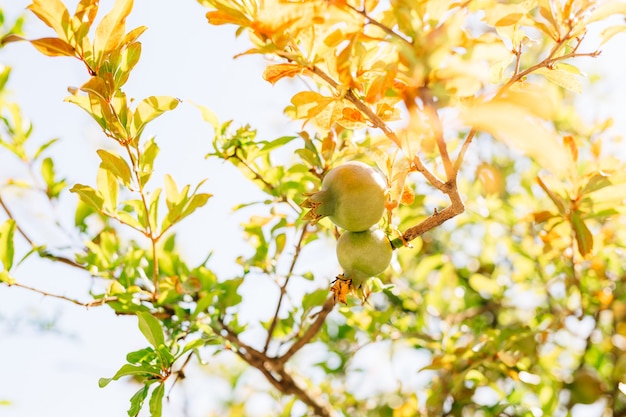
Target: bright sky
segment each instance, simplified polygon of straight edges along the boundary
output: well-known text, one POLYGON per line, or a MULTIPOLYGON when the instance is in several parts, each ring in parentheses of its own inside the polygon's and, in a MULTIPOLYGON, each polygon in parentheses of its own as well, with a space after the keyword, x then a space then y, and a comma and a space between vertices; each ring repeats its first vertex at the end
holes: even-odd
MULTIPOLYGON (((147 134, 156 134, 161 151, 156 179, 167 171, 181 184, 194 183, 208 176, 206 191, 216 194, 205 217, 195 217, 178 229, 184 253, 193 264, 205 256, 208 241, 219 241, 215 256, 226 261, 213 265, 219 273, 227 276, 233 273, 231 260, 237 253, 240 236, 237 226, 241 218, 232 215, 230 208, 255 190, 229 166, 205 161, 202 157, 209 151, 211 130, 188 100, 205 105, 214 111, 222 121, 233 119, 242 124, 248 123, 259 129, 261 137, 270 138, 294 133, 300 124, 289 124, 282 114, 295 82, 282 81, 273 87, 261 79, 262 61, 257 57, 244 57, 233 61, 232 56, 248 48, 245 36, 235 41, 233 27, 209 27, 204 16, 206 10, 193 1, 150 0, 137 1, 127 28, 145 25, 150 29, 141 37, 143 48, 142 58, 125 88, 128 95, 139 99, 151 95, 172 95, 184 101, 179 108, 151 124, 147 134)), ((124 363, 126 353, 146 346, 133 318, 118 317, 105 307, 88 310, 16 288, 0 287, 0 355, 3 364, 0 379, 0 400, 10 400, 12 407, 0 407, 0 416, 22 417, 43 416, 77 416, 105 417, 126 415, 128 399, 139 388, 124 381, 114 382, 104 389, 98 388, 97 378, 111 376, 124 363), (44 322, 52 322, 52 331, 42 332, 38 327, 44 322)), ((14 67, 9 87, 26 116, 35 124, 34 141, 42 143, 53 137, 61 137, 52 154, 62 163, 57 168, 71 183, 93 181, 98 163, 94 150, 110 146, 91 119, 77 107, 63 102, 68 86, 78 86, 88 78, 80 62, 67 58, 46 58, 26 43, 10 45, 0 51, 0 63, 14 67)), ((596 60, 580 61, 587 72, 602 71, 607 81, 591 90, 590 116, 614 114, 619 121, 619 131, 626 132, 623 99, 626 95, 626 84, 622 80, 626 58, 623 54, 626 37, 620 37, 596 60)), ((56 293, 84 299, 90 284, 83 274, 42 261, 25 263, 17 271, 17 278, 28 284, 56 293)), ((188 417, 206 416, 213 393, 225 394, 208 376, 194 378, 200 371, 191 369, 189 379, 193 383, 173 392, 173 402, 165 415, 181 415, 184 402, 189 401, 188 417)), ((17 216, 28 221, 32 235, 39 242, 63 237, 44 227, 50 211, 44 204, 16 211, 17 216)), ((52 35, 49 29, 29 14, 25 32, 31 38, 52 35)), ((24 0, 14 0, 3 6, 8 19, 20 12, 29 2, 24 0)), ((267 316, 274 305, 259 303, 251 314, 267 316)), ((374 369, 375 382, 389 377, 383 371, 374 369)), ((6 157, 0 156, 0 177, 5 178, 5 169, 6 157)), ((333 257, 329 256, 328 276, 334 268, 333 257)), ((274 296, 272 292, 256 294, 261 299, 274 296)), ((101 1, 101 9, 108 9, 112 1, 101 1)), ((256 287, 247 291, 263 291, 256 287)))

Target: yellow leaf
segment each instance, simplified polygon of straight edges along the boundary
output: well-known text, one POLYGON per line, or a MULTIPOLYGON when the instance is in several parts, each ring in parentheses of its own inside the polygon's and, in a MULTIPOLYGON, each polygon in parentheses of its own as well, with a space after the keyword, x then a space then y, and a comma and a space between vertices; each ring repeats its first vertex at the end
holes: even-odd
POLYGON ((607 1, 601 3, 589 16, 585 21, 586 26, 587 25, 593 22, 599 21, 618 14, 626 15, 626 2, 622 1, 607 1))
POLYGON ((550 81, 559 86, 575 93, 580 94, 582 91, 582 84, 578 76, 571 72, 558 67, 552 69, 546 68, 540 68, 533 72, 542 75, 550 81))
POLYGON ((495 295, 499 295, 502 291, 502 286, 493 279, 484 275, 476 273, 476 274, 471 275, 468 282, 471 288, 473 289, 484 297, 492 297, 495 295))
POLYGON ((317 114, 314 119, 317 126, 325 130, 331 129, 335 123, 339 123, 343 126, 350 129, 357 129, 364 126, 360 123, 356 123, 347 119, 343 120, 343 110, 346 108, 342 101, 332 100, 323 107, 322 111, 317 114))
POLYGON ((137 106, 132 117, 132 123, 129 130, 132 137, 136 137, 141 134, 147 123, 158 117, 167 111, 175 109, 179 105, 179 100, 173 97, 165 96, 152 96, 142 100, 137 106))
POLYGON ((305 91, 297 93, 291 100, 291 102, 295 107, 295 117, 298 119, 310 119, 314 117, 324 110, 334 99, 329 97, 326 97, 318 93, 310 91, 305 91))
POLYGON ((536 161, 541 166, 558 175, 567 173, 571 164, 571 159, 563 146, 559 137, 555 132, 547 127, 545 123, 533 116, 531 111, 517 105, 501 100, 477 105, 476 107, 462 111, 461 116, 465 123, 479 130, 487 132, 499 140, 519 150, 536 161))
POLYGON ((620 33, 626 32, 626 27, 622 24, 620 25, 609 26, 602 31, 600 35, 602 40, 601 41, 601 45, 603 45, 607 43, 611 38, 620 33))
POLYGON ((69 39, 66 30, 69 27, 70 17, 69 13, 64 4, 59 0, 33 0, 33 3, 27 7, 32 12, 43 22, 48 26, 54 30, 61 39, 65 40, 69 39))
POLYGON ((551 120, 556 116, 560 103, 559 98, 544 86, 527 82, 517 82, 501 97, 508 103, 513 104, 526 109, 536 116, 545 120, 551 120))
POLYGON ((54 56, 75 56, 76 53, 73 47, 65 41, 61 39, 57 38, 48 38, 35 39, 29 42, 38 50, 45 55, 53 57, 54 56))
POLYGON ((360 129, 365 127, 367 122, 365 118, 362 113, 355 108, 351 107, 344 107, 342 104, 341 109, 341 117, 335 121, 342 126, 348 129, 360 129))
POLYGON ((133 5, 133 0, 116 0, 113 7, 110 12, 105 15, 96 28, 93 46, 94 50, 94 54, 97 58, 96 63, 100 63, 104 55, 108 52, 117 49, 121 41, 125 34, 125 21, 131 10, 133 5))
POLYGON ((293 77, 297 75, 301 74, 307 71, 307 69, 297 64, 278 64, 274 65, 268 66, 265 70, 263 74, 264 79, 272 84, 274 84, 282 78, 287 77, 293 77))

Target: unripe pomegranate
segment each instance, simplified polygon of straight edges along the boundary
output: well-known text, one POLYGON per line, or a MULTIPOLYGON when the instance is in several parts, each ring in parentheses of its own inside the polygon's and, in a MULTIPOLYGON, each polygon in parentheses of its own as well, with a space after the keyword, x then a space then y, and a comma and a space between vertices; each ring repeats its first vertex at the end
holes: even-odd
POLYGON ((393 248, 390 241, 384 232, 379 229, 371 229, 363 232, 355 232, 347 231, 343 233, 337 241, 336 252, 339 263, 343 269, 345 279, 350 279, 354 288, 359 288, 364 280, 370 277, 380 274, 387 268, 391 261, 393 248))
POLYGON ((330 170, 323 179, 320 191, 313 193, 302 203, 303 207, 312 209, 303 217, 310 220, 314 223, 327 216, 336 225, 346 230, 356 232, 365 231, 380 221, 384 210, 386 183, 381 174, 373 168, 361 162, 351 161, 340 165, 330 170))

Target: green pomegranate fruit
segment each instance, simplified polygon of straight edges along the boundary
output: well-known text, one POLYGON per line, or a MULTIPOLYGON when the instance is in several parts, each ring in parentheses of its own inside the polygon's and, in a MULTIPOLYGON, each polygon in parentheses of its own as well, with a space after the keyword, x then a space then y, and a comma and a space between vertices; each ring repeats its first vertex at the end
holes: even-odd
POLYGON ((340 165, 330 170, 323 179, 320 191, 313 193, 301 204, 304 208, 311 208, 304 218, 310 220, 314 223, 326 216, 336 225, 346 230, 356 232, 366 231, 380 221, 384 210, 386 183, 381 174, 373 168, 361 162, 351 161, 340 165))
POLYGON ((339 263, 343 269, 345 279, 352 279, 352 284, 355 288, 359 288, 364 280, 368 278, 382 273, 388 266, 391 260, 393 248, 390 241, 384 232, 379 229, 372 229, 362 232, 355 232, 347 231, 343 233, 337 241, 336 252, 339 263))

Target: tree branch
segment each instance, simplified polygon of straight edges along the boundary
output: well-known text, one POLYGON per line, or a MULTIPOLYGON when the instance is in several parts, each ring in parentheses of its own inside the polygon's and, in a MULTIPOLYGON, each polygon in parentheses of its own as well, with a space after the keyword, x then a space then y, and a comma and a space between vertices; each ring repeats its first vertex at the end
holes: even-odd
MULTIPOLYGON (((373 126, 382 130, 384 134, 398 146, 401 148, 401 142, 395 133, 375 112, 356 96, 356 94, 351 90, 349 90, 345 93, 344 98, 349 101, 369 119, 373 126)), ((318 67, 314 65, 308 68, 311 72, 321 78, 335 90, 340 91, 341 89, 340 84, 318 67)))
POLYGON ((284 364, 300 350, 304 346, 309 343, 314 336, 319 332, 328 315, 332 310, 336 302, 335 297, 331 295, 323 305, 315 320, 304 333, 288 350, 285 354, 276 359, 276 363, 284 364))
POLYGON ((263 350, 266 354, 273 335, 275 327, 277 323, 280 310, 283 301, 286 294, 286 288, 292 276, 297 261, 299 257, 304 239, 306 235, 308 224, 305 224, 303 228, 299 239, 295 247, 295 250, 290 267, 286 275, 283 283, 280 287, 280 293, 275 312, 268 330, 266 341, 263 350))
POLYGON ((283 394, 294 395, 301 401, 311 408, 316 416, 325 417, 332 417, 332 412, 329 406, 322 404, 314 399, 310 394, 297 384, 291 375, 284 368, 285 362, 303 346, 310 341, 313 336, 319 331, 326 317, 334 305, 333 297, 330 297, 324 305, 316 320, 302 337, 292 347, 286 354, 278 358, 272 358, 241 341, 237 334, 223 322, 223 318, 218 320, 222 331, 217 332, 233 345, 235 353, 248 364, 259 370, 274 387, 283 394))

